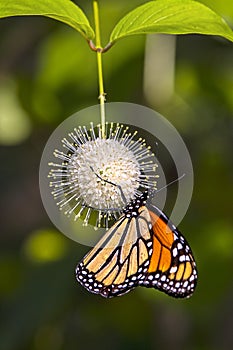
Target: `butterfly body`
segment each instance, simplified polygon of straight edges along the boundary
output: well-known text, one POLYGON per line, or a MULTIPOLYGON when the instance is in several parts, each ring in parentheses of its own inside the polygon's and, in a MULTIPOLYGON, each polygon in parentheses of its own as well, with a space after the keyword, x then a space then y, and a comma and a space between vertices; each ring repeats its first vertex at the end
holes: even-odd
POLYGON ((148 193, 146 191, 127 206, 122 215, 117 221, 105 234, 96 245, 83 259, 76 268, 76 278, 87 290, 93 293, 99 294, 107 298, 123 295, 138 286, 143 286, 149 288, 154 288, 162 291, 171 296, 179 298, 189 297, 193 292, 195 288, 197 280, 197 274, 196 265, 190 248, 185 239, 179 231, 169 220, 165 214, 156 207, 151 204, 147 204, 148 193))

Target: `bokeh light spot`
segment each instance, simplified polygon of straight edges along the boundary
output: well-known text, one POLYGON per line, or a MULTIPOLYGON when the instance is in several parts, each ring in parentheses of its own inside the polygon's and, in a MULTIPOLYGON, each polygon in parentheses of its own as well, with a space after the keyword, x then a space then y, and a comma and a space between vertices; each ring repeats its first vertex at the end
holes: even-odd
POLYGON ((66 255, 68 247, 68 241, 62 235, 55 231, 49 230, 39 230, 34 232, 29 236, 24 245, 23 250, 27 258, 29 258, 31 261, 40 263, 56 261, 63 258, 66 255))

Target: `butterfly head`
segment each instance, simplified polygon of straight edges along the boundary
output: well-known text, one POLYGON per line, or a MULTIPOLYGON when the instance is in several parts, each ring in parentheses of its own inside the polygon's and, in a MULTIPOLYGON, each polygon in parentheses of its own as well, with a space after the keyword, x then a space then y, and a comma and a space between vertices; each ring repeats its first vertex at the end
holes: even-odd
POLYGON ((128 218, 136 217, 140 214, 139 209, 146 204, 148 197, 148 191, 146 190, 141 194, 136 196, 125 208, 123 212, 126 216, 128 218))

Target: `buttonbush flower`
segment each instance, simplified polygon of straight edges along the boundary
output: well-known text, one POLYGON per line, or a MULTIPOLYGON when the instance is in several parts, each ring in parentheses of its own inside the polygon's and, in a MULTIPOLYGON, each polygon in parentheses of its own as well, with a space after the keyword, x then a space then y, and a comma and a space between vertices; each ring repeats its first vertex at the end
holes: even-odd
POLYGON ((65 138, 62 141, 63 147, 66 151, 54 150, 54 156, 61 161, 58 163, 48 163, 51 168, 49 175, 51 179, 50 185, 52 189, 52 194, 58 206, 66 215, 71 216, 76 220, 81 217, 85 226, 86 225, 93 222, 92 217, 95 217, 94 226, 98 227, 101 226, 108 227, 108 222, 118 218, 125 206, 129 202, 144 189, 152 188, 156 188, 156 178, 158 177, 155 173, 157 165, 154 161, 154 155, 146 144, 145 140, 141 138, 136 138, 138 131, 130 133, 127 126, 115 124, 106 124, 106 136, 102 138, 101 126, 94 127, 92 123, 89 130, 85 127, 79 127, 69 134, 69 139, 65 138))

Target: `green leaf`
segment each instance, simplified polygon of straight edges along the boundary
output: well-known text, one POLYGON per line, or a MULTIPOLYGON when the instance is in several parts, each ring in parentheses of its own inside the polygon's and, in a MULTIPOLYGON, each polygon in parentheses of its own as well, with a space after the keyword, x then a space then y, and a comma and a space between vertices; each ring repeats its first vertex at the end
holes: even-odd
POLYGON ((94 35, 94 31, 91 27, 87 18, 83 12, 79 7, 69 0, 42 0, 38 1, 28 0, 0 0, 0 18, 15 16, 22 16, 37 15, 49 17, 62 22, 72 27, 82 34, 85 39, 89 40, 93 39, 94 35))
POLYGON ((198 2, 190 0, 158 0, 156 1, 152 1, 136 8, 120 20, 113 30, 110 37, 110 42, 113 43, 121 38, 131 35, 138 34, 158 33, 171 34, 197 34, 216 35, 221 36, 233 42, 233 32, 221 16, 220 16, 204 5, 198 2))

